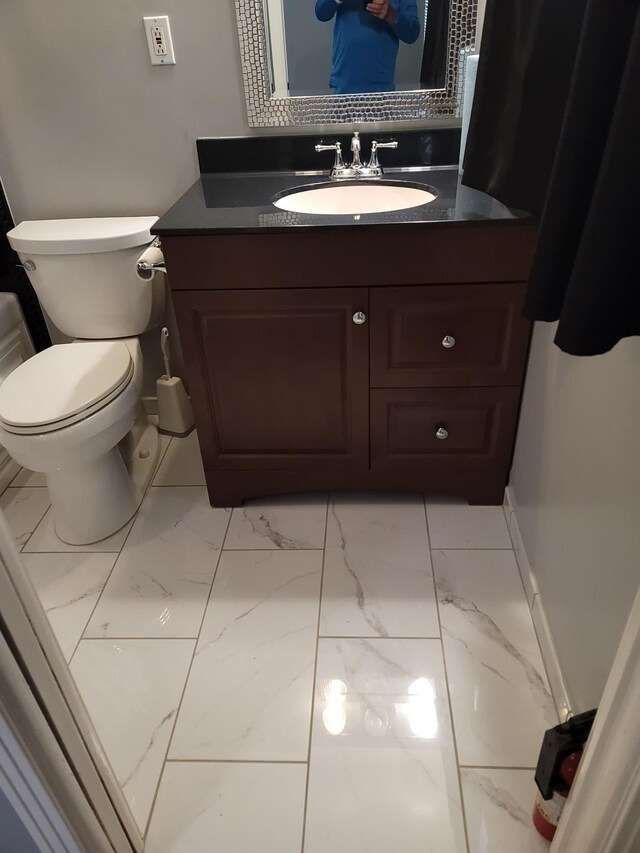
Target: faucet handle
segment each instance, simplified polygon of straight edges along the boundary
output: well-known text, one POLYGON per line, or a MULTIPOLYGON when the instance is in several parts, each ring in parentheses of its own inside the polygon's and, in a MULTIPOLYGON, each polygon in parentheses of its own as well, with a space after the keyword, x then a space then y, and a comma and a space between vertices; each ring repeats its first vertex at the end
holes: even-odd
POLYGON ((330 175, 334 176, 344 171, 345 169, 342 153, 342 145, 338 140, 335 143, 327 145, 320 144, 316 144, 315 148, 316 152, 319 152, 331 150, 335 150, 336 154, 333 168, 330 175))
POLYGON ((371 155, 369 163, 367 165, 367 170, 369 174, 373 173, 379 175, 383 173, 382 167, 379 162, 377 154, 377 150, 381 148, 391 148, 395 149, 398 148, 398 142, 396 141, 381 143, 374 140, 371 145, 371 155))

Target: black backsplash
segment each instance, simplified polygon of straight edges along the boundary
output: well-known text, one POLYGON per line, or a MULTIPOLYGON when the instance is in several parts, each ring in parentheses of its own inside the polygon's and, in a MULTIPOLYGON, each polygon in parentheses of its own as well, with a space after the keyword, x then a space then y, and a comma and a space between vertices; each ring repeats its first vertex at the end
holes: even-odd
MULTIPOLYGON (((317 153, 314 148, 317 143, 330 144, 336 141, 341 141, 345 160, 350 160, 350 144, 353 133, 341 133, 336 130, 321 134, 219 138, 201 138, 196 141, 201 174, 240 172, 244 173, 278 171, 329 170, 333 164, 332 152, 317 153)), ((399 141, 398 149, 386 149, 379 154, 385 167, 434 166, 454 165, 458 163, 461 133, 460 128, 439 129, 381 132, 367 131, 361 132, 363 162, 368 159, 371 141, 375 138, 378 142, 399 141)))
POLYGON ((0 292, 10 292, 15 294, 18 298, 35 347, 39 351, 51 345, 50 337, 38 300, 28 277, 22 268, 18 266, 19 258, 10 246, 6 234, 14 225, 1 182, 0 183, 0 292))

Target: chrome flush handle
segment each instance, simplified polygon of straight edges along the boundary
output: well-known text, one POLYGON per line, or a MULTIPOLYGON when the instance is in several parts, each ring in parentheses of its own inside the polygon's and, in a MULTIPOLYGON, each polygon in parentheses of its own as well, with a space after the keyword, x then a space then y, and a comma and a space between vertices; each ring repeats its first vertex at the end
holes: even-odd
POLYGON ((23 264, 17 264, 15 266, 23 269, 28 272, 34 271, 36 269, 36 265, 34 261, 29 259, 26 259, 23 264))

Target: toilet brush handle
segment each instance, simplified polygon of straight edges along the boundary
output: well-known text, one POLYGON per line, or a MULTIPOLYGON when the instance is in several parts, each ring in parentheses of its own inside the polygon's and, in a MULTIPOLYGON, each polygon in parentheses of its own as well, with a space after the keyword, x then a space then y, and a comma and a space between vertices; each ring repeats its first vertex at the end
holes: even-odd
POLYGON ((167 378, 171 378, 169 355, 169 346, 168 342, 169 334, 168 328, 164 327, 161 331, 161 349, 163 357, 165 372, 167 378))

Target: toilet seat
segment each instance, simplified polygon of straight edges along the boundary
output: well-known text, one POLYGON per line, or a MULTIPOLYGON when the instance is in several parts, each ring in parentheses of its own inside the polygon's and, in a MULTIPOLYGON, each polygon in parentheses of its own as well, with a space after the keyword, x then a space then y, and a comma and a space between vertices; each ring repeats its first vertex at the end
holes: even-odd
POLYGON ((17 434, 39 434, 61 429, 86 418, 106 405, 121 394, 131 381, 135 367, 129 348, 120 341, 90 341, 56 345, 39 353, 26 361, 10 374, 0 386, 0 422, 5 430, 17 434))

